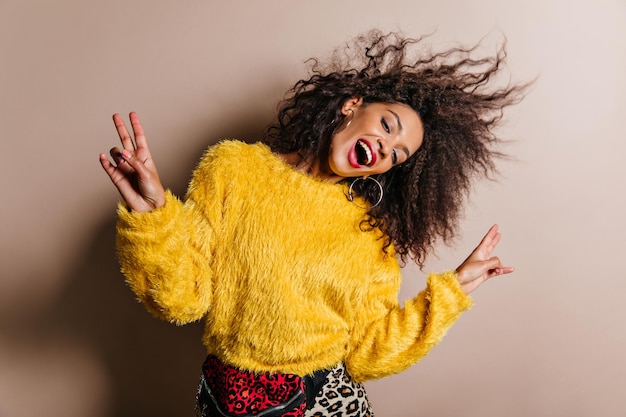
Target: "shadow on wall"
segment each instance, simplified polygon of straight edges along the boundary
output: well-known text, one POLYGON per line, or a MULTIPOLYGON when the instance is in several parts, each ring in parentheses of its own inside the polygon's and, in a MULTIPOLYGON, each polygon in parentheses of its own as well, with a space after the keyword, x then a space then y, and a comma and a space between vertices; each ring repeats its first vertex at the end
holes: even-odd
MULTIPOLYGON (((145 416, 162 417, 193 415, 195 403, 195 393, 201 366, 206 354, 201 342, 203 323, 195 323, 179 327, 153 318, 136 299, 125 283, 116 259, 115 248, 115 216, 100 225, 76 268, 71 274, 66 287, 58 302, 46 319, 48 334, 62 334, 74 344, 84 347, 99 365, 104 381, 91 381, 82 375, 81 392, 96 399, 91 401, 93 410, 92 416, 115 417, 145 416)), ((214 143, 216 138, 235 137, 248 141, 258 140, 267 122, 257 114, 247 114, 247 127, 235 121, 220 126, 227 135, 211 133, 212 141, 203 143, 214 143)), ((188 172, 180 172, 185 179, 172 189, 178 196, 183 196, 190 173, 204 149, 199 149, 185 166, 188 172)), ((70 394, 66 401, 80 401, 74 396, 70 394)))
POLYGON ((160 417, 180 415, 182 410, 189 409, 188 416, 193 413, 194 391, 204 353, 200 340, 202 328, 199 323, 178 327, 154 318, 137 301, 125 283, 116 260, 114 245, 115 237, 115 225, 113 220, 102 225, 74 274, 54 313, 56 323, 50 324, 64 332, 70 332, 70 336, 96 356, 106 374, 106 405, 107 411, 101 415, 120 417, 146 415, 160 417))

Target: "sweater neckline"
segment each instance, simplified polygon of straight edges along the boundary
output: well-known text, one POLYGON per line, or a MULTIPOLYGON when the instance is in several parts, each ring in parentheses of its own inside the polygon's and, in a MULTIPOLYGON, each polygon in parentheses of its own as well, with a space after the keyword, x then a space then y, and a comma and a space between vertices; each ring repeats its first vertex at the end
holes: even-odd
MULTIPOLYGON (((347 207, 350 206, 360 213, 367 212, 367 210, 357 204, 348 200, 348 195, 349 185, 345 179, 336 183, 314 176, 306 172, 300 170, 288 163, 279 155, 273 152, 268 145, 262 142, 257 142, 257 144, 268 157, 272 160, 276 167, 286 172, 290 172, 293 177, 305 182, 326 188, 330 193, 334 193, 338 198, 342 198, 346 203, 347 207)), ((362 200, 363 205, 368 204, 361 197, 357 196, 357 200, 362 200)))
POLYGON ((327 180, 317 177, 306 172, 300 170, 294 166, 285 161, 279 154, 275 153, 270 149, 268 145, 262 142, 257 143, 270 155, 275 159, 277 165, 281 166, 287 170, 292 172, 300 176, 325 185, 335 188, 339 187, 343 189, 348 189, 345 179, 337 182, 331 182, 327 180))

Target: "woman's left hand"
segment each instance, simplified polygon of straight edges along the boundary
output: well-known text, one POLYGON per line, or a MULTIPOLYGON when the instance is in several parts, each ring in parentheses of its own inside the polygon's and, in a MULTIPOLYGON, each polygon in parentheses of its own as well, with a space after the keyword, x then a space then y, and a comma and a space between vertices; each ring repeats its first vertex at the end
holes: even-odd
POLYGON ((499 258, 495 256, 491 256, 491 254, 499 242, 501 237, 497 225, 493 225, 489 230, 480 243, 469 256, 456 270, 461 287, 466 294, 470 294, 482 284, 489 279, 499 275, 508 274, 514 271, 514 267, 504 267, 499 258))

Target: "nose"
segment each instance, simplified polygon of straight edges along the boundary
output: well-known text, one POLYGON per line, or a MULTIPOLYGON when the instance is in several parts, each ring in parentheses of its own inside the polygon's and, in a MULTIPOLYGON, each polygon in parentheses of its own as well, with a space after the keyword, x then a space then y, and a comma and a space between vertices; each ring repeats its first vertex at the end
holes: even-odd
POLYGON ((379 152, 382 158, 384 158, 388 157, 391 153, 392 149, 391 144, 387 141, 383 139, 379 139, 378 142, 379 148, 379 152))

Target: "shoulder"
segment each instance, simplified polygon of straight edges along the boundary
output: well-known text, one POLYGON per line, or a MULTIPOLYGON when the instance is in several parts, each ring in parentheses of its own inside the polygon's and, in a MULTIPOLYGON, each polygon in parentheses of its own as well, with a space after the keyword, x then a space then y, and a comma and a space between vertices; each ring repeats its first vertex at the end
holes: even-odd
POLYGON ((206 149, 195 170, 195 175, 201 175, 208 172, 223 172, 236 171, 246 167, 254 166, 259 159, 270 159, 275 157, 267 146, 261 143, 248 143, 237 140, 223 140, 206 149))
POLYGON ((205 152, 202 158, 201 163, 206 161, 208 159, 221 159, 240 160, 250 158, 255 158, 271 156, 273 155, 268 147, 264 144, 260 142, 252 143, 248 143, 238 140, 230 139, 228 140, 223 140, 214 145, 209 147, 205 152))
POLYGON ((247 143, 242 141, 229 139, 221 141, 207 148, 194 171, 189 186, 189 191, 209 189, 213 192, 217 188, 223 188, 233 184, 238 184, 242 182, 249 182, 251 178, 262 176, 268 171, 268 167, 273 166, 278 163, 279 159, 270 149, 267 145, 259 142, 255 143, 247 143))

